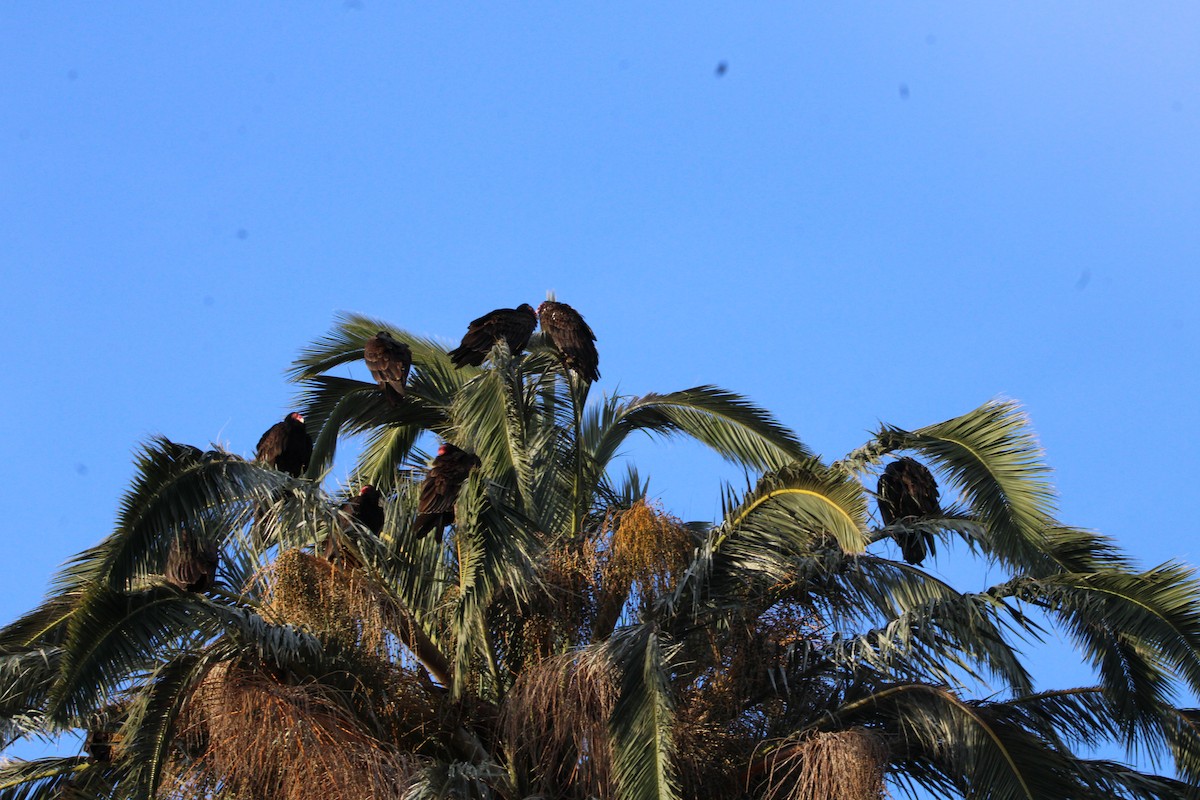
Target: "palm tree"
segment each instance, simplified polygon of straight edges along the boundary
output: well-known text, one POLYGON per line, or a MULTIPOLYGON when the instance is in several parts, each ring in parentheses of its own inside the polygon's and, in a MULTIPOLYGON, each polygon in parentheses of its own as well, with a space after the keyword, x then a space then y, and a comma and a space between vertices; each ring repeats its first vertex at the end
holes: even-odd
POLYGON ((297 479, 232 455, 156 439, 144 445, 112 535, 68 563, 43 604, 0 631, 0 721, 5 740, 86 730, 85 753, 0 766, 0 798, 68 796, 506 798, 878 798, 885 789, 976 798, 1196 797, 1200 776, 1198 713, 1178 706, 1178 695, 1200 691, 1200 606, 1193 571, 1175 562, 1140 570, 1105 537, 1059 524, 1037 444, 1015 403, 994 401, 955 419, 913 431, 887 426, 844 459, 826 464, 766 412, 714 386, 589 402, 592 386, 565 369, 539 335, 523 356, 497 344, 486 367, 454 370, 442 345, 355 315, 303 351, 292 373, 317 441, 308 476, 297 479), (696 439, 755 476, 744 490, 725 489, 722 518, 714 524, 682 523, 651 500, 646 480, 617 460, 624 442, 637 431, 696 439), (452 535, 440 543, 413 535, 412 522, 431 433, 482 459, 459 498, 452 535), (885 460, 902 453, 924 460, 960 500, 939 513, 873 523, 871 483, 885 460), (977 591, 959 591, 920 566, 893 559, 889 540, 907 535, 963 542, 1006 575, 977 591), (1068 636, 1096 672, 1094 685, 1039 690, 1017 648, 1035 645, 1050 624, 1068 636), (333 371, 362 357, 362 342, 383 329, 412 350, 414 375, 402 399, 333 371), (385 529, 377 536, 339 512, 340 498, 369 482, 388 496, 385 529), (1169 759, 1177 777, 1156 775, 1092 755, 1104 742, 1169 759), (363 440, 348 486, 331 496, 320 484, 346 434, 363 440), (172 580, 183 554, 220 552, 217 586, 172 580))

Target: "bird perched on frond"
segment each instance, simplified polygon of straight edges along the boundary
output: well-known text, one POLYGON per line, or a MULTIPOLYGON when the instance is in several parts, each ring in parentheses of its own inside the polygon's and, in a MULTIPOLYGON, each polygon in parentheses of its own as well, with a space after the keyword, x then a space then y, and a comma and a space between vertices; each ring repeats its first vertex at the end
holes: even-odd
POLYGON ((313 449, 313 441, 304 424, 304 417, 299 412, 291 412, 282 421, 272 426, 261 436, 256 449, 256 460, 270 465, 295 477, 300 477, 308 468, 313 449))
POLYGON ((395 404, 405 395, 407 381, 412 365, 412 354, 409 346, 396 340, 387 331, 379 331, 376 335, 367 339, 364 344, 364 360, 373 377, 390 403, 395 404))
POLYGON ((200 541, 189 532, 185 530, 174 539, 169 550, 165 570, 166 579, 182 591, 191 592, 204 592, 214 584, 219 560, 219 551, 215 543, 200 541))
POLYGON ((361 524, 374 534, 379 535, 383 529, 385 514, 382 502, 382 493, 372 485, 366 484, 361 489, 358 495, 348 500, 341 505, 341 511, 351 519, 361 524))
POLYGON ((448 354, 456 368, 466 364, 477 366, 481 365, 495 344, 502 339, 507 343, 510 353, 515 356, 525 349, 538 321, 534 309, 528 304, 522 304, 514 309, 504 308, 494 310, 472 321, 459 346, 448 354))
POLYGON ((539 306, 537 313, 543 332, 560 355, 566 367, 575 372, 588 382, 599 380, 598 355, 595 345, 595 335, 579 313, 568 304, 547 300, 539 306))
POLYGON ((418 511, 413 530, 415 537, 420 538, 435 530, 435 540, 441 542, 445 527, 455 522, 455 505, 463 484, 473 469, 480 467, 482 462, 477 456, 448 443, 442 443, 429 471, 421 486, 418 504, 418 511))
MULTIPOLYGON (((901 457, 886 467, 877 484, 877 502, 885 527, 897 521, 927 517, 936 517, 941 515, 938 486, 932 474, 924 465, 909 457, 901 457)), ((928 554, 934 554, 934 537, 932 533, 907 530, 898 530, 893 534, 901 548, 904 560, 911 564, 920 564, 928 554)))
POLYGON ((332 532, 326 539, 324 547, 324 557, 331 562, 345 564, 350 567, 361 566, 361 562, 352 552, 346 551, 345 545, 341 538, 350 528, 352 521, 361 524, 377 536, 382 532, 385 519, 385 513, 382 502, 383 494, 369 483, 360 488, 359 494, 342 503, 340 507, 342 519, 340 532, 332 532))

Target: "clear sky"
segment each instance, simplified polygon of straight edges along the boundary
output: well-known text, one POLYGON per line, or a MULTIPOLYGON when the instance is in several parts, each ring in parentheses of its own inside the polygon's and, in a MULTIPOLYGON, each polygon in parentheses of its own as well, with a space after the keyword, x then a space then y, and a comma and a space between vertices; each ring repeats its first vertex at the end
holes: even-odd
MULTIPOLYGON (((1174 557, 1200 563, 1196 521, 1200 319, 1200 6, 1190 3, 393 3, 331 0, 306 3, 5 3, 0 10, 0 267, 5 371, 0 375, 6 591, 0 595, 0 623, 36 604, 58 564, 107 533, 130 477, 132 448, 151 434, 251 454, 260 433, 293 406, 283 372, 301 346, 326 330, 339 310, 374 314, 415 332, 458 340, 470 319, 496 307, 539 302, 548 289, 583 312, 599 338, 603 391, 639 394, 713 383, 750 395, 830 458, 859 445, 881 420, 911 428, 960 414, 997 395, 1023 401, 1056 471, 1063 521, 1108 532, 1148 564, 1174 557)), ((714 519, 728 468, 688 447, 672 444, 633 449, 667 507, 689 519, 714 519)), ((936 564, 952 576, 956 552, 936 564)), ((1058 662, 1041 665, 1057 685, 1058 662)))

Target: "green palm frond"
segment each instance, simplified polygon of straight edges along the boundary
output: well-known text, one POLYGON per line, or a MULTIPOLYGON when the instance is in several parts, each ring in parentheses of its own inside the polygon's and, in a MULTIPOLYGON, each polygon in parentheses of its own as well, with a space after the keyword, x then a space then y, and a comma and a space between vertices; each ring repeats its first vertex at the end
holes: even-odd
POLYGON ((849 669, 868 664, 881 673, 907 677, 911 680, 933 681, 963 689, 962 677, 966 676, 980 685, 990 685, 988 678, 999 679, 1005 689, 1018 696, 1032 692, 1032 678, 1009 639, 1015 615, 1020 625, 1019 612, 986 593, 961 594, 944 585, 938 597, 911 604, 881 626, 834 644, 829 650, 829 658, 849 669))
POLYGON ((675 607, 687 595, 698 605, 706 597, 737 598, 750 586, 792 585, 799 571, 816 565, 812 557, 821 552, 823 560, 838 559, 842 553, 863 553, 868 541, 865 501, 859 483, 843 473, 833 471, 814 460, 796 463, 764 477, 752 491, 739 498, 730 491, 725 498, 724 521, 707 533, 670 604, 675 607))
POLYGON ((29 733, 42 730, 48 726, 42 710, 59 667, 62 651, 56 647, 34 647, 27 649, 11 651, 0 649, 0 751, 14 740, 29 733))
POLYGON ((614 766, 618 788, 617 796, 624 800, 674 800, 680 795, 674 766, 673 719, 673 702, 666 672, 666 660, 659 634, 651 625, 644 625, 613 638, 611 658, 622 676, 619 697, 613 711, 610 729, 613 742, 614 766))
POLYGON ((1021 568, 1040 563, 1043 570, 1052 568, 1045 556, 1047 545, 1044 531, 1053 525, 1054 498, 1048 470, 1042 460, 1042 452, 1024 414, 1016 403, 1009 401, 992 401, 962 416, 910 432, 889 425, 878 436, 891 449, 914 450, 927 457, 966 493, 972 512, 990 530, 993 553, 1007 563, 1021 568))
POLYGON ((485 492, 479 471, 474 471, 464 488, 457 505, 454 543, 458 556, 458 593, 454 615, 457 648, 455 662, 455 694, 460 693, 464 687, 461 681, 469 675, 472 662, 482 656, 495 682, 502 682, 486 614, 489 603, 503 587, 512 593, 519 606, 528 602, 528 593, 537 590, 538 582, 534 567, 536 553, 540 547, 535 530, 528 527, 528 520, 506 508, 499 490, 490 486, 485 492))
POLYGON ((1063 573, 1042 578, 1019 578, 1009 583, 1004 589, 1021 600, 1042 606, 1047 612, 1061 620, 1083 654, 1098 671, 1105 691, 1118 711, 1130 742, 1140 733, 1152 735, 1156 728, 1155 709, 1171 705, 1175 674, 1184 679, 1195 693, 1200 686, 1200 584, 1191 568, 1169 563, 1136 574, 1113 569, 1080 574, 1063 573))
POLYGON ((917 776, 930 769, 947 777, 966 798, 997 800, 1039 800, 1046 797, 1073 798, 1081 796, 1081 782, 1071 768, 1071 755, 1056 748, 1056 738, 1020 725, 1006 704, 964 701, 948 688, 922 684, 900 684, 881 687, 866 695, 851 700, 829 715, 840 724, 884 725, 897 733, 890 761, 901 774, 913 771, 917 776))
POLYGON ((68 796, 67 791, 72 784, 83 783, 82 776, 94 770, 86 757, 54 757, 28 761, 14 760, 0 763, 0 800, 42 800, 57 797, 68 796))
POLYGON ((712 386, 700 386, 666 394, 649 394, 631 399, 607 398, 599 407, 589 410, 583 422, 583 439, 592 455, 597 469, 604 470, 630 434, 637 431, 665 436, 686 435, 706 445, 730 461, 758 470, 777 469, 793 461, 810 459, 814 456, 796 437, 794 433, 776 421, 772 415, 738 395, 712 386))
POLYGON ((1116 798, 1131 800, 1195 800, 1200 797, 1200 788, 1192 781, 1186 782, 1165 776, 1140 772, 1126 764, 1112 761, 1076 759, 1072 765, 1081 775, 1088 788, 1085 793, 1077 795, 1082 800, 1112 800, 1116 798))
POLYGON ((528 392, 505 343, 501 340, 492 351, 493 368, 481 374, 466 384, 456 397, 451 412, 454 440, 459 446, 472 451, 483 461, 486 474, 503 486, 513 488, 518 507, 528 510, 533 491, 533 478, 527 439, 534 411, 532 393, 528 392))
MULTIPOLYGON (((403 460, 417 437, 426 430, 444 433, 448 423, 446 408, 411 391, 393 405, 386 400, 375 385, 337 376, 317 376, 306 380, 297 402, 310 424, 319 426, 307 477, 315 478, 327 471, 334 458, 339 438, 343 433, 354 434, 365 433, 376 439, 387 437, 396 461, 403 460)), ((373 477, 386 479, 385 472, 373 477)))
POLYGON ((134 696, 128 707, 122 740, 123 760, 132 766, 129 773, 135 797, 156 798, 170 750, 175 741, 175 725, 184 705, 215 660, 216 651, 211 650, 203 655, 184 654, 171 661, 160 665, 147 675, 143 682, 148 689, 134 696))
POLYGON ((0 630, 0 652, 6 652, 24 650, 37 645, 55 645, 61 643, 66 633, 66 626, 77 603, 79 595, 78 591, 52 594, 40 605, 20 617, 0 630))
POLYGON ((153 668, 158 659, 159 648, 170 649, 195 636, 195 615, 190 597, 172 588, 158 588, 129 593, 118 592, 99 583, 81 598, 69 623, 56 678, 49 694, 48 715, 63 724, 94 712, 117 695, 131 675, 153 668))
POLYGON ((275 496, 293 482, 289 475, 219 450, 207 451, 156 437, 141 448, 136 459, 137 474, 132 487, 123 499, 114 532, 99 545, 80 554, 59 573, 52 587, 56 594, 78 593, 100 582, 118 590, 136 586, 149 576, 160 574, 172 541, 184 530, 205 528, 214 513, 225 519, 224 531, 230 531, 250 521, 256 508, 270 504, 275 496))

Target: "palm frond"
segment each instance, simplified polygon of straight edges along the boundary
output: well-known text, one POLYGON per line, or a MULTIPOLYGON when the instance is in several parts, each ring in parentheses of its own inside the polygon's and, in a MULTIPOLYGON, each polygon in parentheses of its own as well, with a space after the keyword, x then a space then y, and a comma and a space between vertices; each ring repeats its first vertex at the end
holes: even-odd
POLYGON ((614 708, 610 728, 613 741, 614 767, 619 796, 623 800, 674 800, 679 797, 678 781, 674 765, 673 722, 673 704, 660 635, 651 625, 642 625, 613 640, 612 658, 621 675, 620 695, 614 708))
POLYGON ((879 435, 893 449, 914 450, 926 456, 966 493, 973 514, 990 531, 992 554, 1019 569, 1035 566, 1042 571, 1058 568, 1047 557, 1046 529, 1054 526, 1054 498, 1048 470, 1042 460, 1042 453, 1025 415, 1016 403, 1009 401, 992 401, 962 416, 910 432, 887 425, 879 435))
POLYGON ((45 800, 66 795, 67 788, 91 768, 86 757, 54 757, 27 761, 15 759, 0 763, 0 800, 45 800))
POLYGON ((43 709, 61 660, 61 650, 56 647, 34 647, 27 649, 12 651, 0 650, 0 751, 16 739, 33 731, 46 732, 52 728, 44 717, 43 709))
POLYGON ((204 655, 185 654, 157 667, 144 678, 143 683, 148 689, 134 696, 128 707, 122 742, 123 758, 130 766, 129 778, 133 785, 135 796, 150 798, 157 797, 172 745, 176 742, 176 723, 187 701, 214 661, 215 651, 210 651, 204 655))
POLYGON ((1098 671, 1107 695, 1117 710, 1131 742, 1141 733, 1154 735, 1156 708, 1170 705, 1174 694, 1172 674, 1183 678, 1194 692, 1200 690, 1200 587, 1193 570, 1180 564, 1169 563, 1136 574, 1114 569, 1085 573, 1063 573, 1040 578, 1015 579, 1005 589, 1024 601, 1038 604, 1061 620, 1081 651, 1098 671))
POLYGON ((700 386, 666 394, 649 394, 627 400, 608 398, 585 416, 582 435, 598 470, 604 470, 630 434, 637 431, 665 436, 686 435, 708 446, 730 461, 758 470, 777 469, 793 461, 811 459, 814 455, 796 438, 794 433, 776 421, 772 415, 738 395, 712 386, 700 386))

